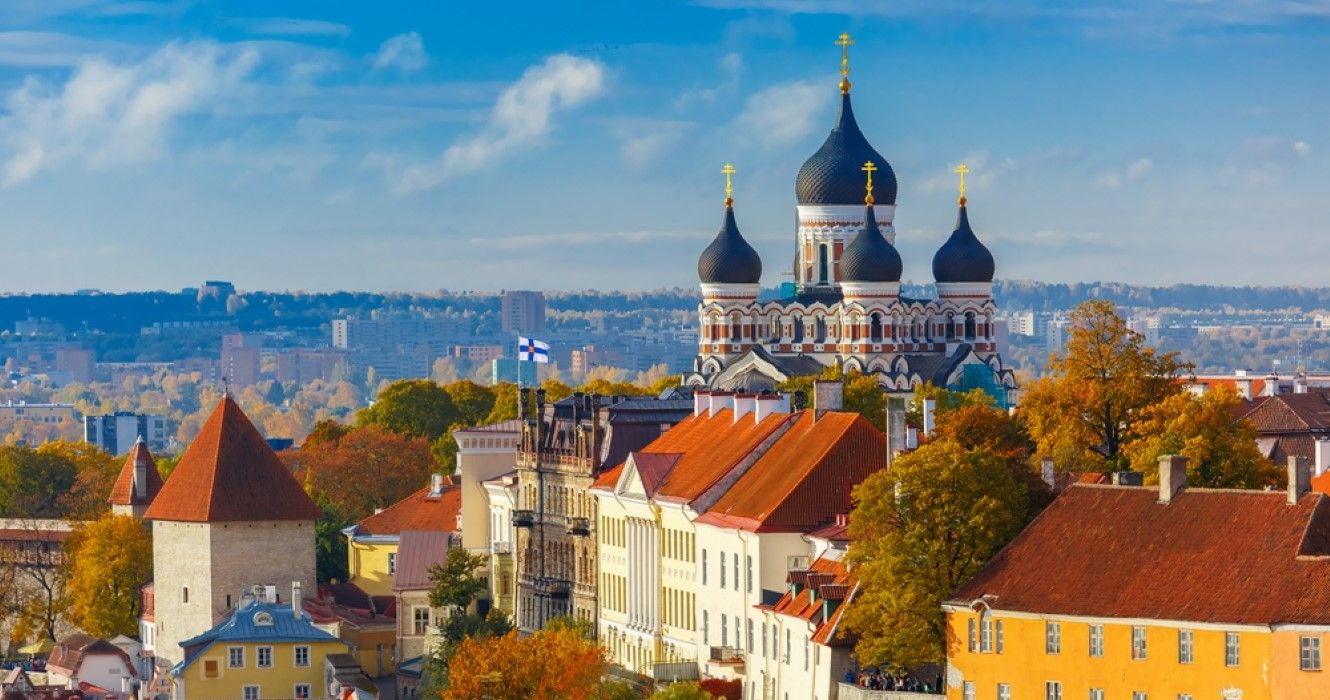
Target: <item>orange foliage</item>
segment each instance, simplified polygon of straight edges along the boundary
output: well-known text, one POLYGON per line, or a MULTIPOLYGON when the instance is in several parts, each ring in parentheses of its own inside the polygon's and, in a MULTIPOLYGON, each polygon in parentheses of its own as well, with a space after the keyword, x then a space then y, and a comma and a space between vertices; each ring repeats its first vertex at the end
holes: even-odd
POLYGON ((441 695, 446 700, 472 700, 483 697, 498 700, 581 700, 595 696, 607 666, 604 650, 592 640, 585 639, 574 627, 554 626, 520 639, 515 631, 501 637, 478 639, 468 638, 462 641, 450 663, 448 689, 441 695))
POLYGON ((286 450, 281 455, 317 503, 330 510, 335 518, 342 522, 356 522, 374 513, 375 509, 389 506, 425 486, 432 472, 438 469, 425 438, 407 438, 377 426, 366 426, 350 430, 336 439, 322 441, 299 450, 286 450))

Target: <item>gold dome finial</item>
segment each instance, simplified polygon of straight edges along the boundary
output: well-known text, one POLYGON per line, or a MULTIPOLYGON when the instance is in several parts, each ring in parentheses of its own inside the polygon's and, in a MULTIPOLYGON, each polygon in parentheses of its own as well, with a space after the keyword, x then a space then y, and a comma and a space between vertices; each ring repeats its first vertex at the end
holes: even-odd
POLYGON ((873 184, 872 180, 873 174, 878 168, 872 161, 866 161, 861 170, 867 173, 865 205, 871 206, 874 204, 873 189, 873 184))
POLYGON ((841 72, 842 78, 839 84, 842 94, 847 94, 850 92, 851 84, 848 78, 850 72, 848 58, 848 47, 855 44, 849 33, 842 33, 836 42, 836 44, 842 47, 842 55, 841 72))
POLYGON ((727 208, 732 206, 733 202, 732 191, 732 175, 737 171, 731 163, 727 162, 724 166, 721 171, 725 176, 726 181, 725 190, 726 195, 725 204, 727 208))
POLYGON ((966 189, 965 176, 971 170, 963 163, 961 163, 953 169, 959 176, 959 194, 958 203, 963 207, 966 203, 966 189))

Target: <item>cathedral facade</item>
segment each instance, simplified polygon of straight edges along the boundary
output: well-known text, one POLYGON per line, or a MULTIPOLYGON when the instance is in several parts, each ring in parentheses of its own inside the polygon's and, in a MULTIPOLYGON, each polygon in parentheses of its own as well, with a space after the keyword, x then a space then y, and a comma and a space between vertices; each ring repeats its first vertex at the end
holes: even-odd
POLYGON ((924 383, 956 389, 984 388, 1006 405, 1014 398, 1015 380, 999 354, 992 289, 995 259, 970 227, 961 166, 961 191, 955 228, 931 261, 937 296, 921 300, 900 295, 903 262, 893 243, 897 180, 889 163, 864 137, 853 114, 847 64, 842 63, 840 116, 824 143, 804 164, 796 177, 797 225, 792 285, 784 285, 780 299, 758 301, 763 261, 740 233, 728 188, 722 228, 697 261, 703 299, 699 307, 699 348, 687 385, 737 391, 767 391, 791 376, 815 374, 832 365, 873 375, 888 393, 907 393, 924 383))

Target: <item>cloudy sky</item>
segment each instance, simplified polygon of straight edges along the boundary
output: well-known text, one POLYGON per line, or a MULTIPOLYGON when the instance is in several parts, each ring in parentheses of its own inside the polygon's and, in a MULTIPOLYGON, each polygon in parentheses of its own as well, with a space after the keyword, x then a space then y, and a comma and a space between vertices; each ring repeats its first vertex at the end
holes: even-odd
POLYGON ((1330 0, 703 0, 693 3, 156 2, 145 0, 6 0, 0 21, 0 291, 175 289, 208 278, 230 279, 243 289, 367 290, 648 288, 695 284, 695 258, 720 225, 724 161, 735 162, 738 223, 765 259, 765 284, 778 284, 792 254, 795 172, 826 136, 837 106, 838 32, 853 33, 852 78, 859 122, 901 181, 896 222, 908 280, 929 281, 931 255, 954 223, 952 166, 963 159, 971 168, 971 220, 997 256, 999 276, 1053 281, 1112 280, 1142 283, 1327 284, 1330 237, 1324 218, 1330 185, 1330 0))

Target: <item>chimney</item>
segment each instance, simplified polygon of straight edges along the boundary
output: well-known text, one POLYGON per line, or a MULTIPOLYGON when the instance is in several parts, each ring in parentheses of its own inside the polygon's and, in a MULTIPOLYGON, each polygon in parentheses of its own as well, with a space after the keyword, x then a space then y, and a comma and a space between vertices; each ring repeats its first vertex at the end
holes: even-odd
MULTIPOLYGON (((146 454, 144 452, 136 450, 136 458, 134 468, 134 480, 133 489, 136 496, 141 499, 147 497, 147 476, 148 462, 146 454)), ((142 439, 138 440, 141 444, 142 439)))
POLYGON ((433 473, 431 476, 431 484, 429 493, 429 497, 436 498, 441 496, 444 484, 444 479, 442 474, 438 473, 433 473))
POLYGON ((302 585, 300 581, 292 581, 292 587, 291 604, 295 619, 299 620, 302 610, 302 585))
POLYGON ((1314 476, 1318 477, 1325 473, 1330 467, 1330 438, 1323 438, 1317 438, 1314 444, 1315 453, 1314 472, 1314 476))
POLYGON ((1111 473, 1110 477, 1112 485, 1133 486, 1143 486, 1143 474, 1131 471, 1116 471, 1111 473))
POLYGON ((1305 457, 1289 456, 1287 468, 1288 472, 1287 497, 1289 504, 1293 505, 1297 503, 1303 494, 1310 490, 1310 471, 1305 457))
POLYGON ((760 423, 767 417, 776 413, 790 413, 789 399, 787 395, 767 394, 762 394, 755 397, 754 410, 755 422, 760 423))
POLYGON ((720 391, 713 391, 708 396, 708 416, 715 416, 719 411, 732 406, 731 396, 730 392, 720 391))
POLYGON ((1304 394, 1308 393, 1308 387, 1306 375, 1302 373, 1298 373, 1294 378, 1293 383, 1293 393, 1298 394, 1304 394))
POLYGON ((693 391, 694 407, 694 416, 699 416, 708 409, 709 404, 708 399, 710 392, 704 389, 697 389, 693 391))
POLYGON ((932 436, 934 429, 934 413, 936 404, 935 399, 924 399, 922 411, 923 433, 926 436, 932 436))
POLYGON ((756 402, 756 396, 753 394, 735 394, 733 398, 733 407, 734 411, 733 422, 737 423, 741 418, 754 410, 756 402))
POLYGON ((1159 502, 1165 504, 1170 503, 1172 499, 1186 487, 1186 458, 1178 455, 1164 455, 1159 458, 1159 502))
POLYGON ((1056 489, 1056 480, 1055 463, 1052 458, 1045 458, 1041 460, 1041 473, 1042 479, 1051 491, 1056 489))
POLYGON ((906 448, 906 432, 904 399, 889 396, 886 401, 887 435, 887 467, 891 466, 894 460, 895 455, 906 448))
POLYGON ((1261 396, 1272 397, 1276 395, 1279 381, 1278 375, 1272 372, 1265 379, 1265 384, 1261 396))
POLYGON ((843 383, 838 380, 834 381, 818 380, 814 382, 814 400, 813 407, 815 411, 840 411, 843 407, 843 383))

